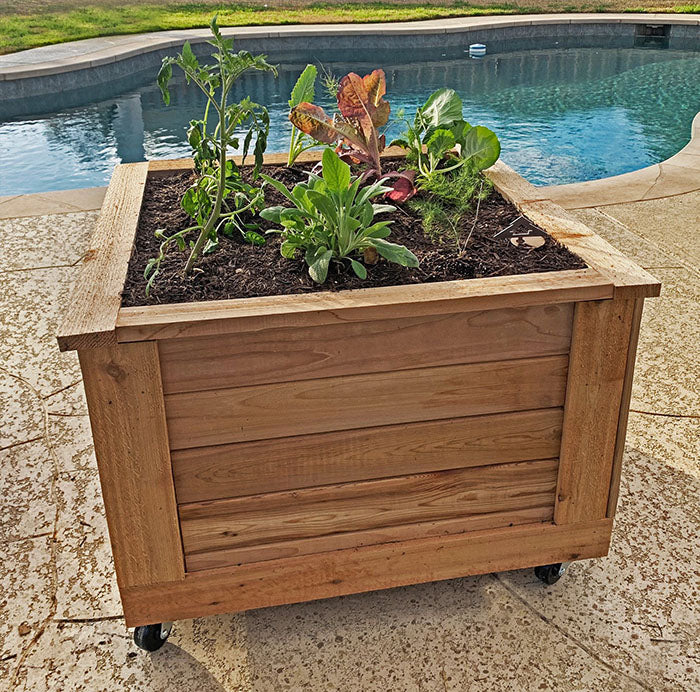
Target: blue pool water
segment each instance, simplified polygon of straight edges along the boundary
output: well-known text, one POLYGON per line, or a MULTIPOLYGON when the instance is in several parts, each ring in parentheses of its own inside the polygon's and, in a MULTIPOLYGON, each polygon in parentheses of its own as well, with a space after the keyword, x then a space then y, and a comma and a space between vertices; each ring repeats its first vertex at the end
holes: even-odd
MULTIPOLYGON (((413 54, 396 52, 376 53, 371 63, 348 59, 323 60, 324 67, 340 77, 351 69, 364 74, 375 67, 384 67, 393 115, 404 109, 409 114, 435 89, 446 85, 457 89, 464 101, 467 120, 493 128, 502 140, 502 159, 535 184, 552 184, 582 181, 624 173, 667 159, 688 143, 691 121, 700 108, 700 52, 664 49, 613 47, 541 49, 490 55, 480 61, 471 59, 461 51, 444 54, 439 49, 413 54)), ((114 85, 115 93, 94 93, 77 97, 78 105, 53 112, 39 113, 51 100, 32 106, 35 114, 3 119, 3 107, 0 103, 0 195, 105 185, 116 163, 189 155, 183 132, 189 120, 201 114, 203 101, 196 89, 176 81, 170 108, 163 106, 152 71, 132 76, 128 85, 114 85)), ((236 99, 247 94, 270 109, 272 125, 268 151, 285 151, 288 142, 287 101, 292 85, 306 62, 318 62, 318 53, 280 61, 280 77, 257 74, 246 75, 237 86, 236 99)), ((389 126, 388 140, 400 131, 396 122, 389 126)))

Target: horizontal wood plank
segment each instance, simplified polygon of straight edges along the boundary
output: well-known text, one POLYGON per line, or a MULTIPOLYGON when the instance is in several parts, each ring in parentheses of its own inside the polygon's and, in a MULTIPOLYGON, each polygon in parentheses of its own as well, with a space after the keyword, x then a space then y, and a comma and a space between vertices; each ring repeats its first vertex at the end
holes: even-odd
POLYGON ((563 409, 548 409, 376 427, 365 429, 315 434, 175 451, 172 460, 178 503, 187 503, 330 484, 441 470, 558 457, 560 447, 563 409))
POLYGON ((413 523, 434 521, 549 506, 554 507, 558 460, 554 459, 444 471, 361 482, 333 485, 230 499, 180 505, 179 514, 186 560, 192 555, 239 547, 246 547, 355 531, 362 531, 413 523))
MULTIPOLYGON (((178 171, 193 170, 193 158, 181 158, 179 159, 154 160, 148 161, 149 173, 155 175, 169 174, 178 171)), ((296 161, 300 163, 320 161, 323 153, 323 149, 304 151, 296 157, 296 161)), ((265 164, 287 166, 288 153, 266 153, 264 157, 265 164)), ((381 154, 381 159, 400 158, 405 157, 405 150, 395 146, 386 148, 381 154)), ((243 158, 239 155, 230 157, 239 166, 243 165, 243 158)), ((253 159, 249 155, 246 160, 246 165, 252 165, 253 159)))
POLYGON ((216 570, 207 570, 186 575, 183 581, 120 589, 127 627, 239 611, 466 576, 603 556, 607 554, 613 521, 607 519, 598 522, 563 526, 539 524, 503 528, 397 542, 261 562, 216 570))
POLYGON ((218 550, 206 553, 196 553, 187 557, 187 568, 189 572, 220 568, 229 566, 366 546, 489 529, 552 521, 553 507, 551 502, 545 506, 491 513, 430 522, 425 522, 360 531, 356 531, 252 546, 218 550))
POLYGON ((167 395, 165 399, 170 443, 173 450, 287 436, 463 416, 557 407, 563 405, 568 361, 567 355, 379 373, 167 395))
POLYGON ((574 303, 558 305, 484 311, 300 328, 273 329, 260 332, 165 340, 159 342, 164 392, 174 393, 382 371, 388 369, 383 354, 391 353, 391 370, 411 369, 461 363, 504 360, 569 353, 574 303))
POLYGON ((72 291, 72 297, 62 321, 57 337, 60 351, 115 345, 117 341, 115 328, 121 303, 121 297, 139 218, 149 163, 119 164, 115 170, 87 251, 84 256, 78 280, 72 291))
POLYGON ((594 269, 583 269, 522 275, 350 290, 346 291, 236 299, 121 308, 117 322, 117 338, 120 342, 191 337, 289 327, 301 327, 391 319, 562 303, 609 298, 613 292, 613 283, 594 269))

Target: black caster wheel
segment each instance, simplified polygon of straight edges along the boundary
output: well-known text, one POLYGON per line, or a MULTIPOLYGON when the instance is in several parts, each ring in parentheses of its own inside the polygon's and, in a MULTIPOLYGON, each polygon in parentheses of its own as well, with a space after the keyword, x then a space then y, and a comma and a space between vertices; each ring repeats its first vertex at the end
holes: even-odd
POLYGON ((535 567, 535 576, 546 584, 551 585, 557 582, 565 573, 568 567, 569 563, 556 563, 553 564, 535 567))
POLYGON ((135 628, 133 638, 137 647, 145 651, 153 652, 161 648, 168 638, 172 630, 172 623, 158 623, 149 625, 141 626, 135 628))

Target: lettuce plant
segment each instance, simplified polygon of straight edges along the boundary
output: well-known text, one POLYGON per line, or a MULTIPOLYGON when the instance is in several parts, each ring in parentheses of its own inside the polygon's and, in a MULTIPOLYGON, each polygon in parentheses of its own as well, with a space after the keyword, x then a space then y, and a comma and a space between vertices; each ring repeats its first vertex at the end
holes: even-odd
POLYGON ((347 259, 356 275, 364 280, 368 271, 360 259, 364 253, 371 255, 376 253, 390 261, 409 267, 419 266, 416 256, 405 247, 388 241, 390 220, 375 221, 375 215, 396 210, 394 206, 372 203, 373 199, 386 193, 390 188, 383 186, 380 180, 361 188, 361 179, 351 177, 350 166, 331 149, 325 149, 322 160, 322 177, 311 173, 307 182, 298 184, 290 191, 280 182, 263 174, 263 178, 290 201, 292 207, 274 206, 260 212, 263 218, 281 226, 282 238, 281 255, 292 259, 298 251, 302 252, 311 278, 319 284, 326 281, 331 261, 341 262, 347 259))
POLYGON ((367 164, 379 178, 381 174, 380 152, 385 148, 385 136, 379 134, 378 129, 387 124, 391 105, 383 98, 386 93, 386 80, 383 70, 375 70, 363 77, 351 72, 340 80, 336 96, 339 115, 331 117, 320 107, 306 101, 294 105, 290 111, 289 118, 294 127, 320 143, 337 146, 339 153, 350 159, 367 164))
POLYGON ((412 123, 405 119, 406 130, 401 137, 391 142, 408 150, 410 159, 417 167, 419 184, 433 179, 437 176, 467 165, 476 173, 494 164, 500 155, 500 144, 495 133, 483 126, 473 126, 464 120, 462 111, 463 107, 461 99, 453 89, 442 88, 432 93, 423 106, 418 108, 412 123))
MULTIPOLYGON (((214 38, 209 42, 215 49, 213 65, 201 65, 186 42, 180 55, 164 58, 157 80, 166 106, 170 103, 169 83, 172 77, 172 65, 178 66, 184 73, 187 83, 193 83, 206 95, 207 103, 203 119, 191 121, 188 131, 188 140, 193 150, 197 180, 183 197, 182 208, 196 221, 192 226, 167 237, 162 229, 156 235, 162 240, 158 256, 149 261, 144 274, 150 290, 169 245, 176 244, 183 251, 187 245, 186 239, 191 233, 196 233, 196 240, 190 242, 190 253, 183 272, 190 273, 202 252, 214 249, 217 244, 219 231, 230 234, 237 230, 246 232, 239 217, 245 212, 257 208, 263 201, 260 189, 245 184, 235 163, 227 158, 228 147, 241 147, 241 140, 237 132, 242 128, 247 128, 242 140, 243 158, 247 155, 254 137, 255 178, 261 167, 269 130, 269 117, 267 109, 246 98, 237 103, 229 103, 229 95, 236 80, 249 69, 276 73, 276 68, 266 62, 266 56, 253 56, 247 51, 232 53, 233 40, 222 38, 215 16, 209 24, 214 38), (207 118, 212 110, 217 116, 217 124, 212 131, 207 118)), ((264 240, 258 233, 246 237, 253 242, 264 240)))

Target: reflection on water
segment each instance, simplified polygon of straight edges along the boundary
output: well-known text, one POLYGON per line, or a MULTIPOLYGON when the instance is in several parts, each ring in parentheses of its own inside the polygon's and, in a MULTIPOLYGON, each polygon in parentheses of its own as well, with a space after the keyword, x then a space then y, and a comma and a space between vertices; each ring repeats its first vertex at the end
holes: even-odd
MULTIPOLYGON (((570 48, 504 53, 479 60, 422 52, 419 63, 395 52, 377 56, 373 63, 329 62, 324 64, 336 75, 384 66, 393 115, 404 109, 410 113, 432 90, 445 85, 454 87, 464 99, 466 118, 494 129, 502 140, 504 160, 535 184, 574 182, 619 174, 651 164, 671 156, 688 141, 692 118, 700 108, 700 54, 687 51, 622 48, 570 48)), ((151 74, 137 75, 140 86, 103 100, 45 115, 0 122, 0 195, 104 185, 116 163, 188 155, 184 134, 189 119, 200 116, 204 97, 180 81, 173 85, 171 107, 164 107, 151 74)), ((287 146, 289 126, 286 119, 288 94, 305 62, 282 62, 278 79, 259 73, 245 75, 235 89, 236 100, 247 94, 270 109, 272 127, 268 151, 284 151, 287 146)), ((389 127, 388 138, 398 133, 399 127, 395 122, 389 127)))

